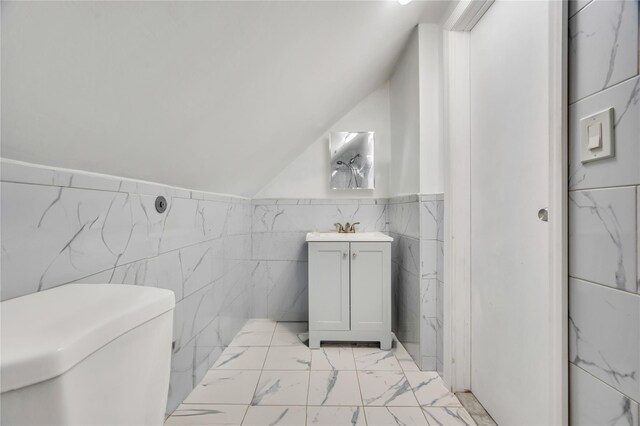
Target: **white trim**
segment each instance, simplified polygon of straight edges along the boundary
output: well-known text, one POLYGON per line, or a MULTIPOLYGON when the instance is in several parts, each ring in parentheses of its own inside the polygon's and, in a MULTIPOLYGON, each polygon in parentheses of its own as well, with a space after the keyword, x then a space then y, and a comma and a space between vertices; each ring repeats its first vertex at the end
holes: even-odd
POLYGON ((551 342, 549 355, 552 362, 552 368, 549 372, 553 388, 549 392, 552 425, 568 425, 568 262, 568 112, 567 82, 568 58, 568 9, 567 2, 549 2, 549 53, 549 125, 550 129, 549 140, 549 233, 549 254, 550 258, 549 279, 551 342))
POLYGON ((469 62, 469 34, 465 32, 445 32, 443 37, 444 45, 445 133, 445 162, 446 166, 445 181, 445 212, 444 225, 445 235, 444 294, 443 313, 444 317, 443 332, 443 378, 452 391, 468 391, 471 387, 471 276, 471 259, 470 244, 471 240, 470 217, 471 213, 470 184, 470 170, 469 62))
POLYGON ((443 24, 443 29, 450 31, 470 31, 481 18, 495 0, 461 0, 451 12, 449 16, 443 24))
POLYGON ((443 342, 443 380, 453 392, 466 391, 471 389, 471 233, 470 225, 471 211, 470 176, 470 123, 469 108, 470 104, 469 69, 469 33, 495 0, 461 0, 443 23, 443 47, 444 125, 445 203, 444 231, 445 251, 444 261, 443 342))
POLYGON ((231 194, 210 192, 201 190, 184 188, 161 183, 88 171, 51 166, 0 157, 0 182, 27 183, 40 185, 120 192, 127 192, 148 195, 162 195, 183 198, 218 200, 233 199, 250 202, 251 198, 231 194), (79 176, 83 177, 81 184, 71 176, 79 176))

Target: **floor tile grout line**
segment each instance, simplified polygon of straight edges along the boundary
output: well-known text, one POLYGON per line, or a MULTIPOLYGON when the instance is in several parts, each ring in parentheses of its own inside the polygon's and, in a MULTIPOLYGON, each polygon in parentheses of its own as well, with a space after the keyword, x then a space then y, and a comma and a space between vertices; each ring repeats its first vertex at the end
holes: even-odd
MULTIPOLYGON (((425 409, 423 407, 420 403, 420 401, 418 401, 419 405, 418 408, 419 406, 420 411, 424 418, 428 426, 430 423, 426 415, 425 409)), ((416 394, 416 398, 417 400, 417 396, 416 394)))
MULTIPOLYGON (((260 369, 260 373, 254 389, 254 391, 244 416, 241 422, 241 426, 244 423, 245 419, 250 407, 252 406, 253 400, 255 397, 264 369, 264 365, 266 362, 267 357, 269 352, 268 348, 266 353, 262 364, 262 368, 260 369)), ((273 330, 274 333, 277 326, 277 323, 276 321, 273 330)))
POLYGON ((245 410, 241 420, 240 425, 242 425, 243 424, 247 414, 249 410, 250 404, 248 404, 245 410))
MULTIPOLYGON (((405 405, 368 405, 364 407, 377 408, 391 407, 398 408, 444 408, 467 409, 463 406, 443 405, 436 405, 432 406, 426 405, 411 406, 405 405)), ((231 403, 227 402, 225 403, 185 403, 180 405, 189 406, 201 406, 205 405, 218 406, 246 406, 251 404, 241 403, 231 403)), ((256 405, 256 407, 279 407, 283 406, 300 407, 307 406, 303 404, 295 404, 285 403, 277 404, 274 403, 270 404, 266 404, 256 405)), ((335 408, 344 407, 350 407, 357 406, 352 404, 346 405, 327 404, 323 405, 310 404, 311 407, 331 407, 335 408)), ((175 410, 179 412, 183 410, 175 410)))
MULTIPOLYGON (((357 365, 356 367, 356 377, 358 384, 358 389, 360 394, 360 398, 362 405, 363 417, 364 415, 365 420, 365 424, 369 425, 368 424, 368 420, 366 415, 366 411, 365 407, 364 400, 362 393, 362 388, 360 382, 359 372, 357 370, 357 365)), ((354 367, 355 365, 355 355, 353 352, 353 347, 350 347, 350 351, 352 355, 352 357, 354 361, 354 367)))
POLYGON ((273 340, 274 337, 276 332, 277 326, 277 322, 276 322, 274 327, 273 328, 270 341, 269 344, 269 348, 271 348, 273 340))

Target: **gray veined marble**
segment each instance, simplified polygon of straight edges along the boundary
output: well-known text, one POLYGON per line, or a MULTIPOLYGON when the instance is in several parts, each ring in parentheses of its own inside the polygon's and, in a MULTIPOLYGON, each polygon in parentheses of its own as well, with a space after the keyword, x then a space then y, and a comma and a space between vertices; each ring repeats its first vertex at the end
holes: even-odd
POLYGON ((421 408, 417 407, 365 407, 365 411, 368 423, 371 425, 386 425, 409 426, 427 426, 428 424, 422 412, 421 408))
POLYGON ((389 231, 399 235, 416 238, 420 238, 420 218, 419 203, 413 202, 391 203, 388 208, 389 222, 389 231))
POLYGON ((260 298, 257 302, 264 305, 262 309, 266 312, 265 316, 282 321, 306 321, 308 314, 308 291, 307 262, 289 261, 258 261, 252 272, 252 280, 254 284, 256 293, 260 298))
POLYGON ((355 360, 356 370, 367 370, 372 371, 376 370, 391 371, 402 371, 402 370, 395 356, 393 351, 387 351, 376 348, 366 347, 355 347, 353 350, 353 355, 355 360))
POLYGON ((301 346, 305 345, 304 341, 309 337, 304 335, 308 333, 275 332, 271 341, 271 346, 301 346))
POLYGON ((438 257, 440 255, 439 251, 441 247, 440 241, 435 240, 420 240, 420 255, 421 259, 420 268, 420 275, 422 279, 438 279, 439 268, 438 257))
MULTIPOLYGON (((230 369, 224 369, 224 363, 245 349, 281 350, 274 357, 274 363, 288 363, 291 354, 272 344, 267 348, 227 348, 217 365, 212 368, 175 414, 181 419, 169 419, 170 424, 179 424, 185 411, 198 407, 204 408, 219 401, 245 408, 249 399, 250 403, 242 424, 251 425, 277 424, 288 425, 313 424, 330 426, 349 425, 390 425, 473 424, 455 396, 450 393, 436 372, 419 372, 416 366, 411 367, 406 364, 411 361, 402 344, 396 342, 395 348, 390 351, 382 351, 374 347, 344 343, 331 343, 318 350, 312 350, 312 371, 267 370, 265 364, 262 371, 244 368, 239 364, 230 369), (386 360, 396 358, 405 371, 365 370, 354 370, 354 353, 372 359, 358 365, 365 368, 377 364, 388 368, 396 365, 386 360), (429 416, 433 417, 433 423, 426 423, 429 416)), ((246 333, 294 333, 306 329, 306 324, 294 323, 274 323, 268 320, 250 320, 243 328, 240 337, 246 333)), ((228 412, 223 403, 219 411, 228 412)), ((288 346, 293 352, 298 346, 288 346)), ((255 357, 254 362, 263 358, 255 357)))
POLYGON ((333 223, 338 222, 342 223, 360 221, 359 231, 381 231, 385 230, 387 219, 387 209, 386 200, 382 200, 378 203, 372 203, 367 200, 347 200, 337 201, 325 200, 327 203, 317 204, 291 204, 269 203, 275 200, 253 200, 253 215, 252 224, 253 232, 258 233, 283 232, 301 232, 329 230, 333 229, 333 223))
POLYGON ((435 325, 442 326, 442 319, 437 320, 438 306, 443 302, 437 298, 437 286, 443 283, 444 235, 444 194, 423 194, 418 196, 400 197, 390 199, 389 210, 389 229, 395 239, 393 245, 393 261, 394 303, 396 315, 394 319, 396 334, 406 347, 415 361, 424 369, 434 370, 443 363, 438 361, 438 354, 442 355, 441 340, 436 338, 435 325))
POLYGON ((365 414, 363 407, 359 406, 349 407, 321 407, 309 406, 307 409, 307 425, 328 426, 357 426, 366 425, 365 414))
POLYGON ((311 350, 312 357, 311 364, 311 370, 356 370, 353 352, 351 347, 333 347, 325 345, 319 349, 311 350))
POLYGON ((572 363, 636 401, 640 399, 640 296, 572 278, 569 284, 570 299, 569 304, 569 358, 572 363))
POLYGON ((574 191, 569 194, 569 272, 571 276, 632 292, 637 292, 636 232, 636 199, 636 188, 629 187, 586 191, 574 191))
POLYGON ((420 295, 422 311, 424 318, 437 316, 437 311, 438 283, 437 279, 433 278, 422 278, 420 281, 420 295))
POLYGON ((243 347, 250 346, 269 346, 271 342, 273 335, 273 331, 245 331, 241 330, 236 336, 229 344, 230 347, 237 346, 243 347))
POLYGON ((403 268, 398 266, 395 272, 396 276, 396 282, 395 307, 397 315, 396 336, 401 341, 416 363, 420 365, 420 317, 421 304, 420 291, 420 278, 408 272, 403 268))
POLYGON ((189 342, 212 321, 213 321, 216 315, 215 308, 213 301, 215 297, 215 284, 210 284, 177 303, 174 312, 174 351, 178 351, 189 342))
POLYGON ((421 406, 461 406, 459 400, 448 389, 439 375, 435 372, 404 372, 421 406))
POLYGON ((307 347, 303 345, 301 346, 271 346, 263 367, 266 370, 309 370, 311 367, 311 350, 307 347))
POLYGON ((294 232, 253 233, 252 237, 252 255, 254 260, 296 261, 303 262, 307 262, 307 253, 305 243, 306 232, 301 232, 298 231, 294 232))
MULTIPOLYGON (((421 329, 421 337, 420 341, 421 345, 421 355, 423 358, 428 357, 432 357, 434 360, 437 355, 437 335, 442 325, 439 323, 437 318, 426 317, 422 316, 420 325, 421 329)), ((427 369, 423 365, 423 369, 427 369)))
POLYGON ((309 392, 307 404, 315 406, 354 406, 362 404, 357 374, 355 371, 347 371, 331 370, 329 371, 312 371, 310 377, 309 392))
POLYGON ((443 238, 441 225, 443 218, 443 209, 444 205, 443 202, 435 200, 431 200, 429 201, 422 201, 420 204, 420 238, 424 240, 442 240, 443 238))
POLYGON ((382 371, 359 371, 358 376, 361 388, 362 396, 365 406, 418 406, 418 403, 405 376, 402 372, 382 371))
POLYGON ((116 267, 128 261, 140 259, 152 254, 151 250, 132 253, 130 247, 132 237, 136 228, 131 208, 132 201, 128 194, 106 192, 13 183, 2 183, 2 265, 3 299, 10 298, 46 289, 116 267))
POLYGON ((197 404, 181 404, 178 408, 165 423, 166 426, 174 426, 201 425, 206 424, 211 425, 234 424, 240 424, 247 410, 247 405, 197 404))
POLYGON ((235 404, 240 403, 245 404, 249 404, 252 399, 254 390, 258 382, 260 375, 260 371, 246 370, 209 370, 204 377, 202 381, 198 384, 184 401, 185 404, 210 403, 214 401, 221 404, 235 404))
POLYGON ((288 425, 288 426, 305 424, 306 418, 306 407, 302 406, 261 406, 256 405, 249 406, 246 414, 242 422, 243 426, 269 426, 288 425))
MULTIPOLYGON (((413 275, 420 276, 421 264, 421 260, 420 256, 421 252, 421 244, 419 239, 407 236, 402 236, 397 237, 397 243, 393 248, 397 249, 393 256, 395 260, 404 270, 413 275)), ((394 233, 390 234, 396 239, 394 233)))
POLYGON ((572 17, 569 21, 569 60, 571 64, 569 79, 569 99, 571 103, 630 78, 638 74, 638 11, 637 2, 621 0, 610 1, 600 0, 595 0, 572 17))
POLYGON ((597 425, 628 426, 638 426, 638 403, 627 397, 575 365, 570 363, 570 390, 569 394, 570 400, 569 404, 571 423, 576 426, 597 425))
POLYGON ((309 373, 304 371, 263 371, 252 401, 250 405, 306 405, 309 378, 309 373))
POLYGON ((410 371, 420 371, 417 365, 414 361, 411 356, 408 352, 404 347, 402 343, 396 341, 396 347, 393 349, 396 357, 401 367, 405 372, 410 371))

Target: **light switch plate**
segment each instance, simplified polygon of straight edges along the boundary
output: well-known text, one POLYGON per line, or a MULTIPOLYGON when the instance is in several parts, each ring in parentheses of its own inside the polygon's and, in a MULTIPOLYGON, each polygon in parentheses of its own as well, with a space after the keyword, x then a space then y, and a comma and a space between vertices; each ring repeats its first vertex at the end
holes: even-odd
POLYGON ((614 138, 613 119, 614 109, 610 108, 580 120, 580 133, 581 155, 581 162, 584 163, 602 159, 610 158, 614 156, 614 138), (589 148, 589 127, 598 125, 600 123, 601 139, 599 147, 592 149, 589 148))

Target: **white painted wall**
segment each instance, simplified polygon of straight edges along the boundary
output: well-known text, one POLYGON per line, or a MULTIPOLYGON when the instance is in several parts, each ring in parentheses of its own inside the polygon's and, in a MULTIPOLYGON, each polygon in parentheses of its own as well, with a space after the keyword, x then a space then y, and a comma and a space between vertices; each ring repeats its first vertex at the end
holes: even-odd
POLYGON ((389 118, 389 88, 388 83, 384 83, 349 112, 328 129, 297 157, 292 161, 285 164, 281 172, 255 194, 253 198, 355 198, 364 197, 385 198, 389 196, 390 131, 389 118), (330 190, 329 185, 329 140, 332 131, 375 131, 375 190, 330 190))
POLYGON ((420 193, 427 194, 442 193, 444 189, 443 106, 443 75, 441 28, 435 24, 420 24, 418 28, 419 48, 419 87, 420 147, 420 193))
MULTIPOLYGON (((3 1, 1 14, 2 62, 2 155, 6 158, 145 180, 189 188, 251 196, 341 116, 388 79, 396 59, 418 21, 426 18, 437 22, 447 6, 446 2, 413 2, 403 7, 394 1, 293 2, 25 2, 3 1)), ((405 191, 417 192, 414 176, 405 191)))
POLYGON ((396 65, 389 84, 391 140, 390 191, 391 195, 414 194, 420 191, 420 128, 419 49, 418 30, 414 29, 408 42, 396 65))
POLYGON ((397 63, 390 80, 391 150, 390 183, 390 192, 392 196, 415 193, 431 194, 444 192, 443 124, 442 53, 441 30, 437 24, 420 24, 413 32, 409 41, 397 63))
POLYGON ((414 30, 396 64, 388 83, 381 86, 328 129, 294 160, 287 164, 275 177, 253 196, 259 198, 330 198, 385 197, 419 193, 428 194, 444 192, 442 56, 441 28, 435 24, 419 24, 414 30), (328 144, 330 132, 347 130, 376 131, 376 186, 375 190, 342 191, 329 189, 329 163, 328 144))

